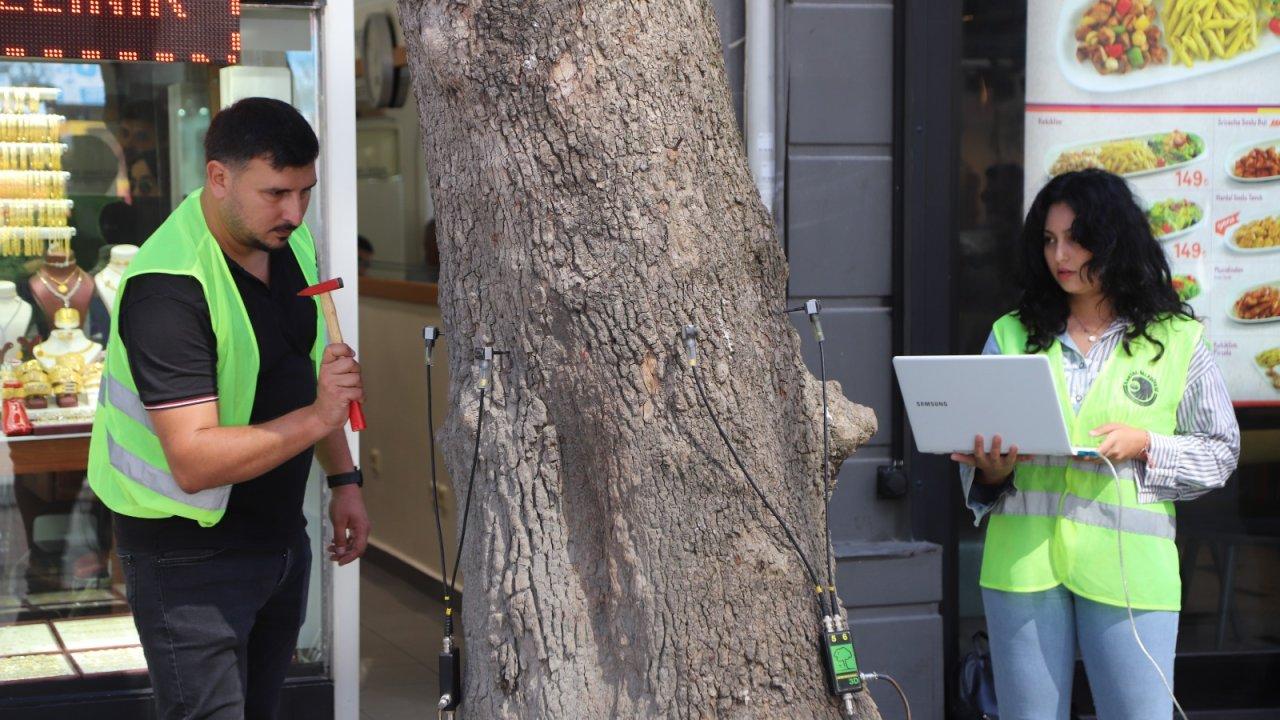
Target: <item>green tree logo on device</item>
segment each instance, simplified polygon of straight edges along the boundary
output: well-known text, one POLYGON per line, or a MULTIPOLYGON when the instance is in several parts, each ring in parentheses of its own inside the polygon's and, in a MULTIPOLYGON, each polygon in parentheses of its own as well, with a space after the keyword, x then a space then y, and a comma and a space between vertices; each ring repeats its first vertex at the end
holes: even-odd
POLYGON ((1124 394, 1132 401, 1138 405, 1145 407, 1151 406, 1158 397, 1158 387, 1154 378, 1139 369, 1130 373, 1124 381, 1124 394))

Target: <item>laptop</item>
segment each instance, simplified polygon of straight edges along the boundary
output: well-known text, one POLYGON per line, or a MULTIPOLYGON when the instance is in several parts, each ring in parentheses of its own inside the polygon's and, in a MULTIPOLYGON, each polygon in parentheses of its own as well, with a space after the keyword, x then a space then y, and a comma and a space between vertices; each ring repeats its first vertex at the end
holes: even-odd
POLYGON ((1049 358, 1043 355, 978 355, 974 356, 897 356, 893 362, 913 434, 920 452, 944 454, 955 452, 972 454, 974 435, 983 435, 986 450, 990 450, 993 435, 1001 435, 1003 451, 1016 444, 1020 454, 1097 457, 1096 449, 1074 447, 1070 444, 1066 423, 1053 380, 1049 358))

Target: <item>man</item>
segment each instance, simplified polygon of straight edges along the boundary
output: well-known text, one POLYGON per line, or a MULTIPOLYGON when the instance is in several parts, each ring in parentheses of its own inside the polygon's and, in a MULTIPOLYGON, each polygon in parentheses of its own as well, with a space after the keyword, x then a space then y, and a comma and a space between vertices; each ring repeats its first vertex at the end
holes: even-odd
POLYGON ((249 97, 220 112, 213 120, 206 136, 207 184, 180 205, 135 256, 120 285, 90 452, 89 475, 93 489, 114 514, 117 547, 161 718, 273 718, 304 615, 311 555, 301 508, 314 449, 333 487, 330 513, 335 530, 330 559, 345 565, 363 554, 369 529, 359 481, 343 431, 350 401, 362 399, 360 370, 346 344, 325 345, 315 299, 297 297, 298 291, 318 281, 314 245, 303 219, 316 178, 317 137, 299 113, 284 102, 249 97))

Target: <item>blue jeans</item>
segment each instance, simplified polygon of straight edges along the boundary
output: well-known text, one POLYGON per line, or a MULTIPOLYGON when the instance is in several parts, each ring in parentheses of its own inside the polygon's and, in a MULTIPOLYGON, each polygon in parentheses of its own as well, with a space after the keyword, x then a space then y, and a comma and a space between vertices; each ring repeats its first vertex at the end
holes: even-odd
POLYGON ((305 531, 301 531, 287 549, 270 551, 223 548, 159 551, 118 550, 126 577, 128 599, 146 656, 159 720, 264 720, 276 717, 280 691, 292 658, 306 607, 311 551, 305 531))
MULTIPOLYGON (((982 589, 1001 720, 1068 720, 1077 647, 1082 655, 1099 720, 1171 720, 1173 705, 1160 678, 1135 641, 1125 609, 1080 598, 1061 586, 1043 592, 1015 593, 982 589)), ((1140 637, 1171 684, 1179 615, 1174 611, 1133 611, 1140 637)))

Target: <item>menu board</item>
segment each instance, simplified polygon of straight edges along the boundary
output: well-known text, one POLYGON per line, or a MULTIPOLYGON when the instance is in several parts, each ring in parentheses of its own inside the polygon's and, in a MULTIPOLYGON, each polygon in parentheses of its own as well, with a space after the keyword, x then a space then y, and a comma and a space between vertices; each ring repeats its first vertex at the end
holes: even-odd
POLYGON ((1280 405, 1280 0, 1216 0, 1208 5, 1194 0, 1029 0, 1025 148, 1025 195, 1027 206, 1050 177, 1072 170, 1098 166, 1127 178, 1169 260, 1176 288, 1203 324, 1235 405, 1280 405))

